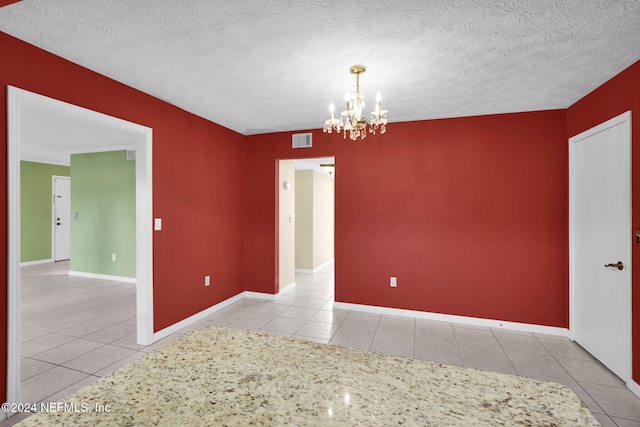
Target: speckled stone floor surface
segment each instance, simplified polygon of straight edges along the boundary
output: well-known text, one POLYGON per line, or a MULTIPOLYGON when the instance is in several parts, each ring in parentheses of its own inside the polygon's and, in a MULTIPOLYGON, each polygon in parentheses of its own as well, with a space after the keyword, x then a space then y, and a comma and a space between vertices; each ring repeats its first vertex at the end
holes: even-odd
POLYGON ((129 364, 94 384, 82 389, 51 410, 39 412, 16 425, 23 426, 158 426, 379 426, 400 425, 419 426, 600 426, 598 422, 572 391, 563 385, 508 375, 426 362, 224 327, 210 327, 198 330, 129 364))

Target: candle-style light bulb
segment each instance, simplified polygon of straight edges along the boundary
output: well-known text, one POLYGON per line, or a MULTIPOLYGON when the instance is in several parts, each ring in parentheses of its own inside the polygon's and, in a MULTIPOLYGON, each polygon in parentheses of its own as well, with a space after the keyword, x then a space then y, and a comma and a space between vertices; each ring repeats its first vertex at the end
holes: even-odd
POLYGON ((331 101, 329 108, 331 115, 331 120, 334 120, 334 112, 335 108, 333 103, 331 101))
POLYGON ((349 111, 351 110, 350 103, 350 96, 348 92, 345 92, 345 96, 344 98, 346 103, 346 107, 347 111, 349 111))

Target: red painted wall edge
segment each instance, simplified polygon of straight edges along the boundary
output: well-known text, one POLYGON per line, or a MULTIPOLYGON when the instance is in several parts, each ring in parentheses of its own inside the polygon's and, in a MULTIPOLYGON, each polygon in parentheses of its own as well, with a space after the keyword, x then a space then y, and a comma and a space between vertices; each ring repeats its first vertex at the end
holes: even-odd
MULTIPOLYGON (((640 165, 640 150, 637 146, 640 139, 640 76, 640 60, 611 79, 570 107, 567 112, 567 138, 574 136, 613 117, 630 110, 632 111, 632 165, 640 165)), ((632 166, 632 228, 629 232, 629 238, 633 240, 632 249, 632 364, 633 379, 636 383, 640 383, 640 249, 639 244, 635 242, 635 229, 640 227, 640 173, 632 166)))
POLYGON ((3 7, 19 2, 21 0, 0 0, 0 8, 3 7))
POLYGON ((336 170, 335 245, 337 301, 564 327, 568 327, 568 220, 567 149, 564 111, 537 112, 402 123, 393 123, 385 135, 368 136, 365 142, 344 140, 341 135, 329 135, 313 130, 313 148, 291 149, 291 132, 249 136, 247 145, 246 290, 274 293, 277 288, 277 225, 274 207, 277 186, 275 160, 292 158, 335 156, 336 170), (389 276, 398 276, 398 288, 389 288, 389 276))
MULTIPOLYGON (((245 184, 244 157, 245 137, 213 123, 7 35, 0 32, 0 49, 3 61, 0 73, 0 146, 6 147, 7 124, 6 119, 6 86, 11 85, 153 128, 153 216, 163 218, 163 231, 154 232, 154 330, 160 330, 232 296, 244 291, 244 192, 245 184), (216 286, 204 287, 205 274, 213 275, 216 286), (224 158, 212 167, 211 160, 224 158)), ((0 286, 0 367, 0 401, 6 398, 7 284, 5 279, 0 286)), ((0 151, 0 198, 5 206, 0 211, 0 222, 7 225, 7 209, 6 148, 0 151)), ((0 267, 0 275, 7 276, 7 228, 0 227, 0 267)))

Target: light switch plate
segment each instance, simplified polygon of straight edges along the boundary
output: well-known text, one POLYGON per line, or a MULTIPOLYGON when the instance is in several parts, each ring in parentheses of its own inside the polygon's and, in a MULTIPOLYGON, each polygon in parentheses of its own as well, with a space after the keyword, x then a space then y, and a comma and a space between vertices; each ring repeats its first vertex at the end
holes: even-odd
POLYGON ((154 230, 162 230, 162 219, 160 218, 155 218, 154 223, 154 230))
POLYGON ((397 277, 390 277, 390 287, 397 287, 397 277))

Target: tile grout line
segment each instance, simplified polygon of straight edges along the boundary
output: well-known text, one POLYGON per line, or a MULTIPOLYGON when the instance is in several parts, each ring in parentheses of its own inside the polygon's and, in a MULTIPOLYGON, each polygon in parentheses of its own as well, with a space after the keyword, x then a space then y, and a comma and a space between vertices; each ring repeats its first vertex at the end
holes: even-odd
MULTIPOLYGON (((544 347, 551 356, 556 363, 558 363, 562 368, 569 376, 580 388, 585 394, 591 398, 591 399, 597 406, 602 412, 602 414, 609 416, 604 409, 598 402, 583 386, 580 381, 577 380, 566 368, 558 359, 557 356, 550 351, 539 338, 534 333, 534 336, 539 343, 544 347)), ((583 400, 583 404, 587 405, 583 400)), ((578 358, 574 360, 579 360, 578 358)))
POLYGON ((509 362, 514 371, 518 376, 522 376, 516 368, 511 359, 508 355, 504 348, 502 344, 496 335, 495 331, 491 327, 490 330, 494 338, 497 342, 504 355, 509 362))

